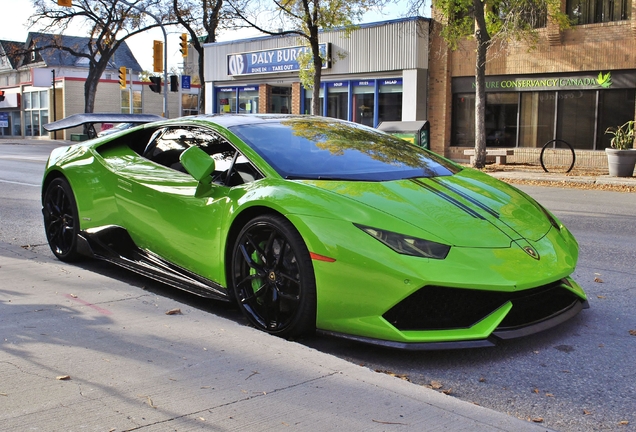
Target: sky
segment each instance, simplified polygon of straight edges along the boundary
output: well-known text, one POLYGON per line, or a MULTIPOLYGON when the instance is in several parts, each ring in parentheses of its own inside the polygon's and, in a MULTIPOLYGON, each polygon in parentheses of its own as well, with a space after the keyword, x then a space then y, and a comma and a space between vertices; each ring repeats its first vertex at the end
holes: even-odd
MULTIPOLYGON (((34 11, 31 0, 0 0, 0 10, 2 10, 3 19, 0 25, 0 40, 8 40, 22 42, 26 41, 29 29, 26 25, 28 19, 34 11)), ((159 29, 154 29, 143 34, 130 38, 127 43, 143 69, 148 71, 152 70, 152 40, 163 40, 163 32, 159 29)), ((179 39, 182 29, 176 27, 166 28, 168 36, 168 44, 167 48, 168 56, 167 66, 169 71, 180 69, 182 58, 179 49, 179 39)), ((392 6, 385 14, 375 13, 368 13, 361 22, 367 23, 398 18, 402 17, 402 8, 392 6)), ((249 33, 243 29, 239 36, 234 33, 221 34, 216 39, 220 41, 236 39, 242 39, 259 35, 256 31, 249 33)), ((87 31, 79 26, 68 30, 64 34, 75 36, 86 36, 87 31)), ((30 30, 39 32, 40 28, 34 28, 30 30)))

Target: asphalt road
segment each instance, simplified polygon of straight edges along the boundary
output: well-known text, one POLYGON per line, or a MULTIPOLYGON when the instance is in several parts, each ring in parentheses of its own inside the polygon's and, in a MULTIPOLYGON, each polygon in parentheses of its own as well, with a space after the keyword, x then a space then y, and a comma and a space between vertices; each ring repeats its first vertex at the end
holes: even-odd
MULTIPOLYGON (((487 349, 409 353, 383 349, 326 337, 318 337, 300 342, 376 370, 401 376, 417 385, 431 385, 454 396, 516 417, 542 420, 542 426, 563 431, 586 431, 603 430, 636 431, 636 337, 629 332, 636 329, 636 272, 634 254, 636 242, 636 194, 601 191, 522 186, 524 190, 541 202, 566 224, 578 239, 581 249, 579 264, 574 277, 588 293, 591 307, 563 325, 547 332, 487 349)), ((46 155, 55 144, 9 145, 0 143, 0 241, 30 248, 49 255, 41 225, 39 194, 40 178, 46 155)), ((117 269, 105 263, 90 264, 94 270, 135 285, 143 285, 161 295, 172 297, 213 314, 220 314, 242 323, 238 311, 176 292, 172 289, 117 269)))

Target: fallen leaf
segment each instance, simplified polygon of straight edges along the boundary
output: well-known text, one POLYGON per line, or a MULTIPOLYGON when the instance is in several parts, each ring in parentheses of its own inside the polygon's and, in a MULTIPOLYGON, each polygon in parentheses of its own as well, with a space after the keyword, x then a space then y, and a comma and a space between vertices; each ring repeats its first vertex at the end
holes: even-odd
POLYGON ((537 423, 541 423, 545 420, 541 417, 536 417, 531 419, 533 423, 534 422, 537 423))
POLYGON ((446 390, 442 390, 442 393, 448 395, 450 395, 452 392, 452 388, 450 388, 446 390))
POLYGON ((432 389, 440 389, 444 386, 438 381, 431 381, 430 385, 432 389))
POLYGON ((636 336, 636 329, 632 329, 634 330, 629 330, 629 334, 633 336, 636 336))
POLYGON ((147 400, 147 404, 151 407, 156 409, 156 405, 155 407, 152 400, 149 396, 146 396, 147 400))
POLYGON ((182 314, 180 308, 175 308, 170 310, 169 310, 164 313, 167 315, 173 315, 182 314))
POLYGON ((591 415, 591 412, 585 409, 583 411, 584 415, 591 415))
POLYGON ((532 391, 536 394, 540 393, 539 392, 539 389, 537 388, 536 388, 532 391))
POLYGON ((390 376, 399 378, 406 381, 410 382, 410 380, 407 374, 397 374, 393 372, 386 370, 384 370, 376 369, 375 372, 382 373, 386 374, 390 376))
POLYGON ((602 295, 597 295, 597 298, 600 299, 604 299, 607 297, 602 295))
POLYGON ((56 380, 69 380, 72 378, 68 375, 60 375, 62 376, 58 376, 57 375, 56 380))
POLYGON ((486 382, 486 379, 484 377, 480 377, 479 382, 486 382))
POLYGON ((550 393, 546 393, 545 396, 548 397, 554 397, 554 395, 550 393))
POLYGON ((594 282, 599 283, 603 283, 603 280, 601 278, 597 277, 595 277, 594 280, 594 282))
POLYGON ((625 420, 620 421, 618 424, 621 425, 628 425, 629 423, 629 421, 625 420))
POLYGON ((257 371, 252 371, 252 373, 246 378, 244 379, 246 380, 257 374, 259 374, 259 372, 257 371))

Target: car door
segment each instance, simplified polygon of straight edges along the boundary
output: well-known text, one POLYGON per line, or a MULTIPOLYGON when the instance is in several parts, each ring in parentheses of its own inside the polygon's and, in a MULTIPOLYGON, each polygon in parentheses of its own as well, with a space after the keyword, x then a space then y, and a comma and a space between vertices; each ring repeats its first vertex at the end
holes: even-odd
POLYGON ((236 157, 237 150, 216 133, 203 128, 174 126, 158 130, 153 136, 142 154, 136 160, 119 171, 117 202, 122 221, 135 243, 141 248, 150 251, 171 262, 216 282, 222 282, 222 259, 220 247, 222 234, 219 228, 228 213, 231 187, 222 183, 223 170, 227 170, 236 157), (191 145, 198 145, 214 158, 218 167, 215 174, 218 178, 212 190, 204 196, 195 196, 198 183, 191 175, 184 171, 179 161, 179 155, 191 145))

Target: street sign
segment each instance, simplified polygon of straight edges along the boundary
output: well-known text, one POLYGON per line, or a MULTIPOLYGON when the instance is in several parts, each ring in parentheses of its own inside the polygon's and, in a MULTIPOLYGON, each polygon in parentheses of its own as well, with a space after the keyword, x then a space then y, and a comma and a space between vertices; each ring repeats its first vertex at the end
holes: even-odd
POLYGON ((191 87, 191 76, 187 75, 182 75, 181 80, 181 88, 184 89, 190 89, 191 87))

